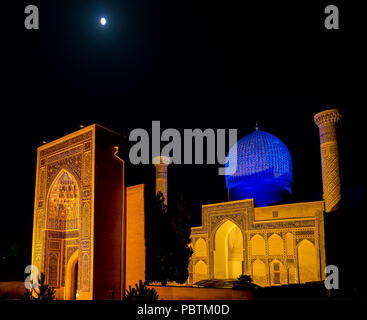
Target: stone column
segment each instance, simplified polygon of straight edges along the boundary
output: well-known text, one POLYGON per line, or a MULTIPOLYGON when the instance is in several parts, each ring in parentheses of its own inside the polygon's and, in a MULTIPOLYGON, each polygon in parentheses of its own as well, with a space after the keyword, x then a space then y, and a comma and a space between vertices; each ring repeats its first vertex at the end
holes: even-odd
POLYGON ((319 113, 314 116, 314 121, 319 128, 320 138, 320 146, 322 169, 323 193, 323 198, 325 202, 325 212, 331 212, 336 210, 341 199, 339 164, 337 139, 336 124, 340 119, 341 115, 337 109, 329 109, 331 110, 326 110, 319 113))
POLYGON ((168 166, 172 160, 168 157, 164 156, 158 156, 153 159, 153 164, 155 165, 156 169, 156 195, 159 191, 163 194, 164 198, 164 202, 167 206, 168 181, 167 179, 168 173, 168 166))

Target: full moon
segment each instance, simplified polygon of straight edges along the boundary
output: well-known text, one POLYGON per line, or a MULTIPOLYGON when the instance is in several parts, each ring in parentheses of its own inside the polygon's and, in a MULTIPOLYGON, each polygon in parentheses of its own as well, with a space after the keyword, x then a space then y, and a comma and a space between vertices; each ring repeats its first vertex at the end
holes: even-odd
POLYGON ((103 26, 104 25, 106 24, 106 20, 103 16, 100 20, 100 22, 103 26))

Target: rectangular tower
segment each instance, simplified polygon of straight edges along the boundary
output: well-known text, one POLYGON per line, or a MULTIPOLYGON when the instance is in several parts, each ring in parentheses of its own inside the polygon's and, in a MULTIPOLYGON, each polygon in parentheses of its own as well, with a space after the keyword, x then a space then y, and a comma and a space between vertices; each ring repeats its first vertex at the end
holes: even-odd
POLYGON ((120 141, 120 135, 98 125, 92 125, 37 148, 37 165, 32 254, 32 265, 37 266, 38 270, 46 274, 46 282, 57 289, 56 298, 61 299, 120 299, 124 285, 123 267, 125 263, 123 243, 125 205, 124 192, 124 172, 123 161, 117 157, 115 147, 120 141))

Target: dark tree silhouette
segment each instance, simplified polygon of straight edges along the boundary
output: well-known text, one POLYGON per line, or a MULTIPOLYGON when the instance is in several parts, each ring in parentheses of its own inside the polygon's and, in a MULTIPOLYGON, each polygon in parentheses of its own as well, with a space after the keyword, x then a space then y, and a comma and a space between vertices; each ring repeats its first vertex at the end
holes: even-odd
POLYGON ((175 281, 179 283, 183 283, 187 280, 188 274, 187 268, 192 251, 188 246, 190 242, 190 215, 185 206, 185 203, 182 197, 177 201, 175 206, 168 208, 164 203, 164 199, 163 194, 159 193, 153 197, 148 206, 146 213, 146 236, 147 258, 146 278, 148 282, 161 282, 162 285, 166 285, 168 281, 175 281))

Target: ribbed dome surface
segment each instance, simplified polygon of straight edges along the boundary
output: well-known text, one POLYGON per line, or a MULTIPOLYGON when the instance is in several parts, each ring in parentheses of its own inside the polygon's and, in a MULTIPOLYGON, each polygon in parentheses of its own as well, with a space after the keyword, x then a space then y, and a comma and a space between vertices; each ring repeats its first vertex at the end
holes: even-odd
POLYGON ((226 169, 226 182, 231 200, 237 200, 253 198, 258 206, 265 206, 280 201, 284 198, 285 193, 291 194, 292 172, 292 160, 289 152, 287 148, 278 138, 271 134, 257 129, 256 131, 239 140, 231 149, 227 158, 231 164, 237 159, 237 168, 234 174, 229 175, 228 166, 228 162, 226 169))

